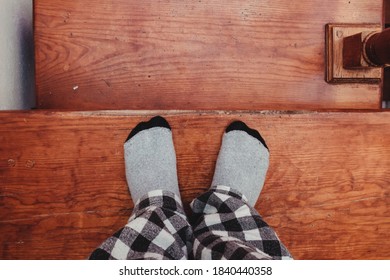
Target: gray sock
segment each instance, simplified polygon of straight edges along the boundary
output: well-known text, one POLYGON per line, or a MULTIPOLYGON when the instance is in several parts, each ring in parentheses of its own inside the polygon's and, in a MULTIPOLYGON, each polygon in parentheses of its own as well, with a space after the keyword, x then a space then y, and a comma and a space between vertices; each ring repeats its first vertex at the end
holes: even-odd
POLYGON ((216 164, 216 168, 211 186, 224 185, 236 189, 246 196, 250 205, 254 206, 258 198, 263 187, 269 164, 269 152, 266 143, 257 131, 249 128, 244 122, 236 121, 229 125, 224 134, 221 147, 216 164))
POLYGON ((134 203, 139 199, 150 191, 157 190, 164 190, 172 192, 180 197, 177 174, 176 161, 176 156, 174 148, 171 130, 167 121, 163 118, 158 116, 153 118, 149 121, 138 124, 131 132, 124 145, 125 159, 126 177, 130 192, 134 203))

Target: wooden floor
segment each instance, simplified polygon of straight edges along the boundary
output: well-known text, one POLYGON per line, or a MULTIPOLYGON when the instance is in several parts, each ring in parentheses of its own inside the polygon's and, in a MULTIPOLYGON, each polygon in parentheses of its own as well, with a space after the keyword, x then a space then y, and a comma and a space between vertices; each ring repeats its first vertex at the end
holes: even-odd
POLYGON ((296 259, 390 259, 390 178, 389 174, 390 158, 390 112, 365 113, 271 112, 250 113, 213 111, 207 112, 144 112, 122 111, 100 112, 65 112, 32 111, 28 112, 0 112, 0 259, 83 259, 108 236, 125 224, 133 208, 133 204, 128 193, 125 179, 122 147, 130 128, 156 114, 163 114, 172 125, 178 160, 179 183, 183 199, 186 205, 196 196, 208 188, 210 184, 223 130, 232 120, 240 119, 261 132, 266 140, 271 152, 271 163, 264 189, 256 207, 268 223, 273 226, 296 259))
POLYGON ((331 0, 308 0, 294 1, 288 0, 240 1, 194 0, 142 1, 130 0, 102 1, 95 0, 83 1, 35 0, 34 4, 36 55, 36 77, 39 108, 80 110, 101 109, 132 109, 255 110, 269 109, 273 110, 328 109, 380 109, 381 86, 360 84, 330 85, 325 82, 325 50, 324 27, 326 23, 374 23, 383 24, 383 0, 357 1, 331 0))
POLYGON ((328 23, 383 23, 383 0, 357 1, 331 0, 274 0, 254 1, 180 0, 154 1, 150 0, 84 1, 34 0, 34 14, 37 97, 39 110, 26 112, 0 112, 0 259, 84 259, 107 237, 125 224, 134 207, 126 186, 123 156, 123 144, 132 126, 157 114, 164 115, 172 125, 177 156, 180 188, 185 205, 210 186, 223 130, 232 120, 240 119, 261 132, 271 150, 271 162, 264 189, 256 207, 297 259, 390 259, 390 112, 368 111, 363 109, 380 109, 381 85, 354 84, 330 85, 325 82, 325 50, 324 27, 328 23), (145 111, 86 111, 134 109, 145 111), (324 109, 338 112, 316 112, 324 109), (288 112, 258 110, 289 110, 288 112))

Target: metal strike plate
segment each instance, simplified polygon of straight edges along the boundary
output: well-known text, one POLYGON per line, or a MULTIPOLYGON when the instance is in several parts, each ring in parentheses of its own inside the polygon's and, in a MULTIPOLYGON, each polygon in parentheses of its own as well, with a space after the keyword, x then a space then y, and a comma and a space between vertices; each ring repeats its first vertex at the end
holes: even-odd
POLYGON ((380 83, 383 76, 383 69, 378 67, 373 67, 369 66, 356 69, 345 69, 343 66, 343 41, 346 37, 361 33, 366 34, 374 32, 380 32, 382 29, 380 24, 327 24, 325 32, 326 32, 326 82, 331 83, 380 83))

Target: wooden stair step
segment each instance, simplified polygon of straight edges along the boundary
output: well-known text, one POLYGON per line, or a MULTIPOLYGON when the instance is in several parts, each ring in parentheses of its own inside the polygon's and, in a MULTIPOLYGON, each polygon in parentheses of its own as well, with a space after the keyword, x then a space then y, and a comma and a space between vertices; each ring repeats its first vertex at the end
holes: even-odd
POLYGON ((390 205, 388 169, 390 165, 390 112, 363 112, 359 113, 323 112, 239 112, 213 111, 207 112, 163 111, 146 112, 124 111, 70 112, 30 111, 26 112, 0 112, 0 259, 83 259, 106 238, 126 223, 133 207, 126 185, 123 156, 123 143, 132 127, 154 115, 165 115, 172 127, 177 155, 180 189, 185 205, 209 187, 224 128, 233 120, 239 119, 259 130, 266 140, 271 152, 270 167, 264 188, 256 207, 263 217, 276 231, 295 257, 299 259, 390 259, 390 205))
POLYGON ((36 65, 36 77, 39 108, 80 110, 119 109, 251 110, 352 109, 380 109, 381 85, 356 84, 330 85, 325 82, 325 50, 324 27, 326 23, 383 23, 383 0, 359 1, 327 0, 293 1, 289 0, 235 1, 222 2, 213 0, 199 1, 154 1, 118 0, 114 2, 92 0, 87 3, 83 1, 35 0, 34 4, 36 65))

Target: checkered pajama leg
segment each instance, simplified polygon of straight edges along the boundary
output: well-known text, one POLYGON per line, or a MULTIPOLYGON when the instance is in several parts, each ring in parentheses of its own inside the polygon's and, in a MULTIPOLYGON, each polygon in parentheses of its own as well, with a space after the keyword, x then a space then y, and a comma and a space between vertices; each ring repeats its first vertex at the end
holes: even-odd
POLYGON ((192 230, 187 220, 179 198, 173 193, 159 190, 149 192, 145 197, 140 199, 136 205, 127 225, 105 241, 102 245, 91 254, 90 259, 187 259, 190 249, 192 248, 193 238, 192 230))
POLYGON ((200 196, 191 203, 191 208, 197 217, 197 221, 193 228, 195 238, 193 248, 194 259, 292 259, 292 257, 287 249, 281 242, 272 228, 268 226, 254 208, 248 205, 245 197, 237 191, 231 188, 223 186, 216 186, 200 196))

